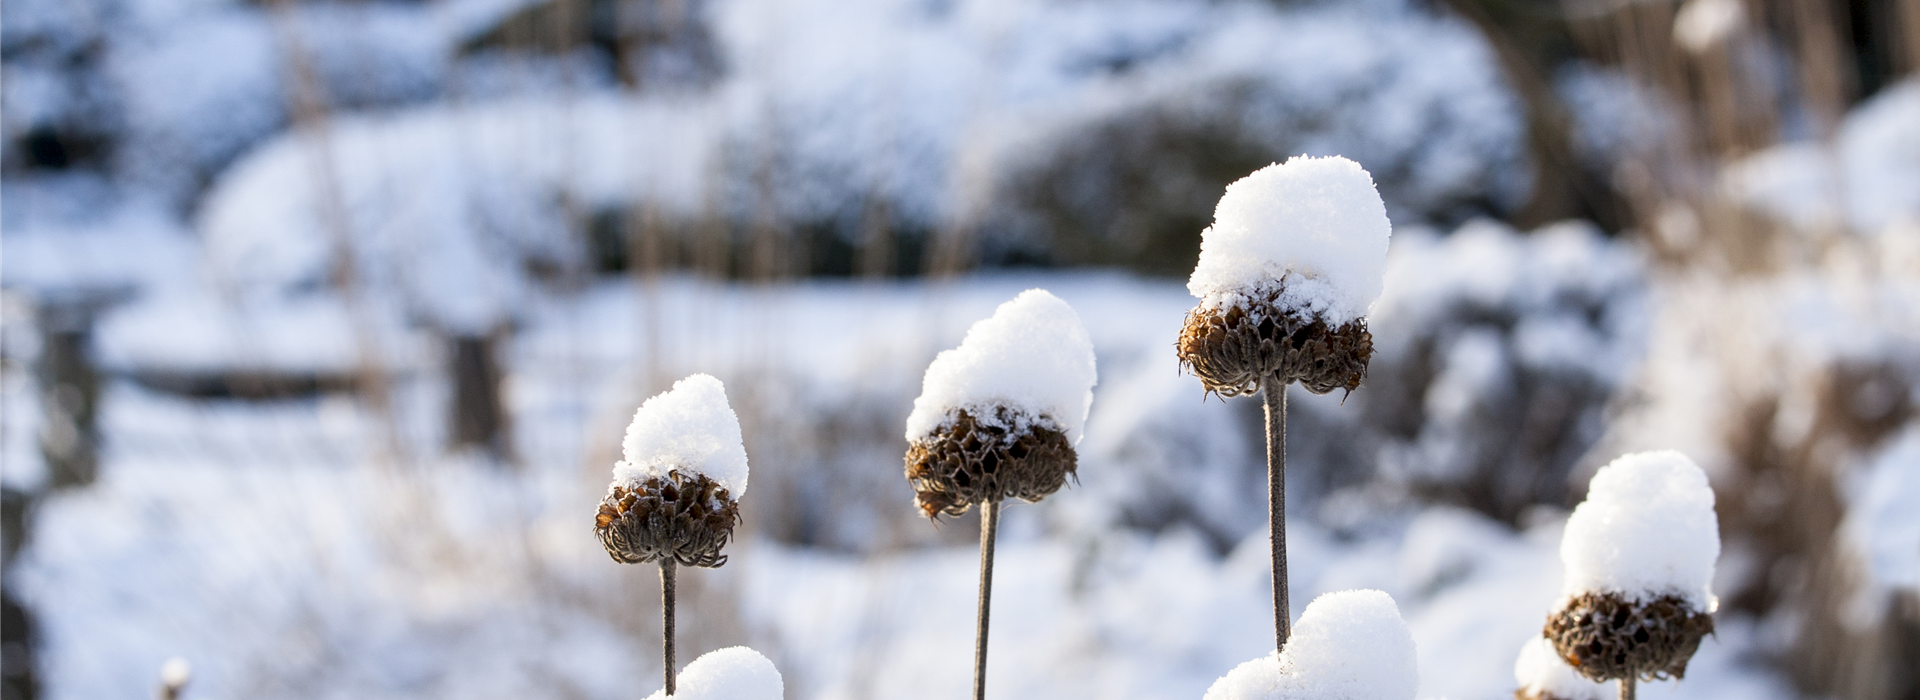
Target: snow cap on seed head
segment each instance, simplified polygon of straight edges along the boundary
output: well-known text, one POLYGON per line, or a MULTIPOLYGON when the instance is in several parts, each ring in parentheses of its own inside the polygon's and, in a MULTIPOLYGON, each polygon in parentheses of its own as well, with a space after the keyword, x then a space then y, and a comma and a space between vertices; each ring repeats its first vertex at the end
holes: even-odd
POLYGON ((1717 604, 1710 587, 1720 547, 1713 493, 1704 472, 1691 460, 1677 451, 1657 451, 1624 455, 1600 469, 1591 480, 1588 495, 1567 520, 1560 553, 1565 567, 1565 595, 1571 597, 1586 593, 1617 593, 1629 599, 1668 595, 1678 596, 1697 612, 1712 613, 1717 604))
POLYGON ((1259 170, 1229 185, 1217 205, 1214 224, 1203 232, 1200 257, 1187 288, 1207 306, 1230 305, 1251 294, 1285 283, 1280 302, 1321 317, 1333 327, 1364 317, 1381 292, 1391 224, 1371 176, 1358 164, 1341 156, 1311 157, 1302 155, 1259 170))
MULTIPOLYGON (((784 693, 783 679, 774 664, 764 656, 748 647, 736 646, 709 652, 700 656, 678 674, 675 694, 670 697, 676 700, 782 700, 784 693)), ((668 697, 662 688, 646 700, 664 700, 668 697)))
POLYGON ((636 412, 623 441, 623 459, 614 465, 614 484, 632 486, 650 477, 664 476, 671 470, 704 475, 726 488, 732 499, 741 499, 747 486, 749 471, 738 418, 727 402, 724 386, 718 379, 706 374, 695 374, 675 383, 672 389, 647 399, 636 412))
POLYGON ((1522 648, 1515 666, 1515 677, 1520 687, 1515 697, 1527 700, 1610 700, 1611 691, 1603 684, 1583 677, 1559 656, 1551 642, 1543 637, 1535 636, 1522 648))
MULTIPOLYGON (((1049 417, 1073 445, 1080 439, 1096 381, 1095 358, 1090 338, 1073 308, 1044 289, 1030 289, 998 307, 992 316, 973 324, 959 347, 940 352, 926 370, 922 391, 907 421, 906 438, 910 443, 924 440, 952 419, 956 410, 966 409, 984 423, 997 420, 996 407, 1012 408, 1015 421, 1049 417)), ((1000 426, 1017 433, 1027 425, 1000 426)))
POLYGON ((1216 682, 1207 691, 1203 700, 1413 700, 1418 687, 1415 643, 1391 596, 1376 590, 1353 590, 1325 594, 1315 599, 1303 612, 1283 652, 1241 664, 1216 682))

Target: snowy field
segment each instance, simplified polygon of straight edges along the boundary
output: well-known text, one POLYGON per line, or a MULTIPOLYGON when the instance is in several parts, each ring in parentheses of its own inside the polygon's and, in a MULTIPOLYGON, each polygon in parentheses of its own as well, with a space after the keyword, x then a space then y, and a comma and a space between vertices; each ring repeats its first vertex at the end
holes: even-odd
MULTIPOLYGON (((725 568, 682 573, 681 657, 744 643, 774 659, 793 698, 964 698, 969 680, 977 524, 970 516, 933 526, 913 515, 897 437, 927 360, 999 303, 1030 287, 1047 287, 1076 308, 1094 341, 1101 375, 1081 452, 1080 483, 1046 502, 1007 510, 998 560, 990 690, 996 697, 1198 698, 1214 678, 1271 647, 1266 548, 1258 517, 1243 518, 1226 551, 1180 519, 1156 531, 1127 525, 1118 505, 1155 487, 1159 459, 1128 436, 1236 444, 1181 447, 1193 480, 1215 479, 1217 508, 1260 512, 1259 465, 1248 401, 1203 401, 1197 381, 1177 373, 1171 342, 1191 298, 1179 283, 1082 273, 985 276, 949 283, 820 283, 765 289, 669 279, 651 301, 627 283, 611 283, 547 309, 512 342, 509 383, 518 466, 437 453, 434 374, 402 371, 397 394, 405 455, 373 454, 373 418, 342 396, 256 404, 182 399, 116 380, 104 396, 105 466, 99 483, 46 500, 12 580, 43 622, 49 698, 97 698, 149 693, 163 660, 181 655, 195 664, 194 697, 626 697, 658 688, 658 587, 651 567, 620 567, 603 554, 589 526, 629 411, 661 381, 699 370, 722 377, 744 422, 755 476, 742 533, 725 568)), ((1519 531, 1464 509, 1407 505, 1329 526, 1322 503, 1295 503, 1290 537, 1294 615, 1321 592, 1376 587, 1395 597, 1418 642, 1422 698, 1509 698, 1515 657, 1559 594, 1561 510, 1534 509, 1519 531)), ((1757 634, 1750 619, 1723 615, 1683 682, 1646 685, 1646 697, 1785 698, 1794 694, 1751 656, 1757 634)), ((1340 399, 1295 392, 1296 411, 1338 413, 1340 399)), ((15 452, 32 427, 13 424, 6 433, 15 452)))

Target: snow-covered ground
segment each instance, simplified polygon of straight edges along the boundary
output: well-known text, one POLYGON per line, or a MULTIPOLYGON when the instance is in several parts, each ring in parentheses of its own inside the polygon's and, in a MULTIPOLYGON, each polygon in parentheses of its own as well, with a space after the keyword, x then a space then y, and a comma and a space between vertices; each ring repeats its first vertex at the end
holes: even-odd
MULTIPOLYGON (((1260 469, 1243 405, 1203 400, 1196 380, 1176 373, 1171 341, 1192 298, 1177 282, 1083 273, 987 276, 947 283, 821 283, 763 289, 669 279, 651 303, 627 283, 611 283, 544 309, 513 343, 508 364, 518 467, 434 451, 437 379, 416 374, 397 389, 406 455, 379 454, 369 414, 342 396, 259 404, 188 400, 113 381, 104 395, 105 468, 98 484, 48 498, 10 581, 44 626, 43 665, 52 699, 147 694, 164 659, 179 655, 194 662, 193 697, 622 697, 658 688, 658 591, 651 568, 615 565, 600 549, 589 525, 631 408, 665 381, 698 370, 723 378, 744 425, 757 486, 745 497, 746 521, 726 567, 682 574, 681 657, 745 643, 776 661, 791 698, 965 697, 968 686, 976 564, 971 518, 935 526, 915 516, 900 464, 902 425, 926 361, 999 304, 1027 287, 1046 287, 1075 307, 1092 338, 1101 368, 1076 488, 1005 513, 996 577, 990 692, 997 697, 1198 698, 1213 680, 1271 644, 1266 543, 1257 525, 1238 527, 1226 552, 1180 520, 1156 531, 1126 526, 1116 503, 1155 483, 1158 453, 1113 448, 1145 424, 1169 439, 1240 441, 1238 447, 1193 447, 1190 478, 1224 480, 1260 469), (1155 427, 1126 417, 1140 412, 1176 416, 1155 427)), ((1421 698, 1507 698, 1515 659, 1560 592, 1559 538, 1565 512, 1536 509, 1520 531, 1460 508, 1403 506, 1335 529, 1307 509, 1290 525, 1294 614, 1321 592, 1372 587, 1393 594, 1418 643, 1421 698)), ((1648 697, 1792 698, 1783 680, 1754 663, 1749 621, 1724 615, 1683 683, 1645 686, 1648 697)), ((1227 489, 1217 507, 1258 511, 1260 493, 1227 489)), ((8 429, 9 453, 31 433, 8 429)))

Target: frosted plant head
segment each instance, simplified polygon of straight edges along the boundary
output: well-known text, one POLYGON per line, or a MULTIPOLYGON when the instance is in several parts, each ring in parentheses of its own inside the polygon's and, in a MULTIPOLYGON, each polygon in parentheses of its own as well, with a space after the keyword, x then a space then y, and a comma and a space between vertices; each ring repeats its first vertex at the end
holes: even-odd
POLYGON ((621 563, 647 563, 669 558, 685 566, 718 567, 727 559, 721 553, 739 519, 738 500, 747 485, 748 469, 737 416, 729 406, 720 380, 698 373, 676 383, 671 390, 648 399, 636 412, 623 443, 623 459, 614 465, 612 483, 597 512, 595 530, 610 556, 621 563))
POLYGON ((172 657, 162 664, 160 672, 160 691, 158 695, 163 700, 175 700, 181 696, 186 686, 190 682, 192 675, 192 669, 190 664, 186 659, 179 657, 172 657))
POLYGON ((1612 692, 1604 685, 1582 676, 1562 660, 1550 642, 1542 637, 1535 637, 1524 645, 1515 664, 1515 676, 1519 687, 1515 694, 1516 700, 1611 700, 1612 692))
POLYGON ((1626 454, 1603 467, 1591 478, 1587 497, 1568 518, 1560 553, 1566 571, 1564 593, 1570 596, 1588 592, 1615 592, 1637 597, 1668 594, 1681 597, 1694 609, 1710 613, 1716 603, 1710 587, 1720 549, 1714 495, 1704 471, 1676 450, 1626 454))
POLYGON ((1363 380, 1373 347, 1364 316, 1381 291, 1391 225, 1370 175, 1356 163, 1338 156, 1320 158, 1300 156, 1262 169, 1228 186, 1216 209, 1215 223, 1203 232, 1201 254, 1187 288, 1202 301, 1187 317, 1177 346, 1185 369, 1200 377, 1207 390, 1228 396, 1254 393, 1268 377, 1287 383, 1298 381, 1315 393, 1356 389, 1363 380))
MULTIPOLYGON (((764 656, 748 647, 736 646, 717 650, 701 655, 678 674, 676 692, 670 697, 676 700, 784 700, 783 679, 772 662, 764 656)), ((669 697, 663 689, 650 696, 647 700, 665 700, 669 697)))
POLYGON ((1094 355, 1090 339, 1072 307, 1046 291, 1034 288, 1001 305, 992 316, 973 325, 958 348, 941 352, 929 366, 921 393, 907 422, 906 475, 916 492, 916 503, 927 516, 963 513, 974 505, 1016 497, 1035 502, 1058 490, 1077 469, 1075 446, 1081 436, 1096 379, 1094 355))
POLYGON ((1627 454, 1602 468, 1590 482, 1588 497, 1569 518, 1560 551, 1566 572, 1565 597, 1542 631, 1563 659, 1583 676, 1597 681, 1634 678, 1655 679, 1680 678, 1703 637, 1714 630, 1711 615, 1718 603, 1709 588, 1720 549, 1713 494, 1703 471, 1678 451, 1627 454))
POLYGON ((1215 682, 1206 693, 1203 700, 1413 700, 1419 684, 1414 641, 1391 596, 1376 590, 1355 590, 1325 594, 1315 599, 1302 614, 1283 652, 1246 662, 1215 682))

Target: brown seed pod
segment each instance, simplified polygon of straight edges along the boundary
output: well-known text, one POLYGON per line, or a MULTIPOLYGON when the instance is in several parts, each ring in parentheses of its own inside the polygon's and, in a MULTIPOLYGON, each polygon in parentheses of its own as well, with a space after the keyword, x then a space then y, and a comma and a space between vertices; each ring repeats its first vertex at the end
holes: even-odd
POLYGON ((1284 286, 1277 285, 1232 304, 1198 307, 1187 314, 1177 346, 1183 369, 1201 378, 1205 390, 1229 397, 1256 393, 1264 376, 1278 376, 1283 383, 1298 382, 1318 395, 1342 388, 1349 392, 1361 386, 1374 347, 1364 317, 1335 327, 1328 324, 1321 316, 1279 302, 1284 286))
POLYGON ((670 470, 665 477, 653 476, 633 487, 614 485, 597 510, 595 532, 612 559, 622 563, 648 563, 670 558, 682 566, 719 567, 728 559, 720 553, 740 519, 738 505, 726 489, 706 475, 670 470))
POLYGON ((943 514, 959 516, 975 505, 1015 497, 1034 503, 1057 491, 1077 469, 1077 454, 1064 433, 1046 419, 1025 421, 1029 427, 1014 432, 1003 426, 1017 424, 1018 413, 1006 407, 996 407, 994 425, 983 422, 965 408, 954 411, 952 419, 930 436, 911 443, 906 454, 906 475, 916 494, 915 503, 929 519, 943 514))
POLYGON ((1619 593, 1586 593, 1579 595, 1549 617, 1543 633, 1564 661, 1582 675, 1597 682, 1634 677, 1649 681, 1683 677, 1689 661, 1703 638, 1714 631, 1711 615, 1693 610, 1682 598, 1667 594, 1644 601, 1629 600, 1619 593))

